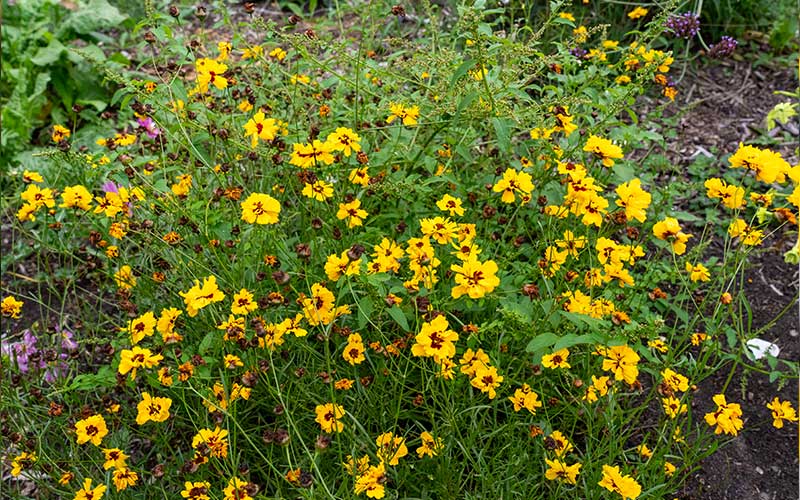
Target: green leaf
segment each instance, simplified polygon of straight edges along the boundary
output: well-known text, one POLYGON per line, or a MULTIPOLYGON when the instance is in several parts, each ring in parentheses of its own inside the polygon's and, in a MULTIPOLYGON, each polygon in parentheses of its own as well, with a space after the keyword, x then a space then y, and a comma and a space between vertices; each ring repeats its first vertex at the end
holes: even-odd
POLYGON ((457 81, 465 75, 466 75, 469 70, 476 65, 477 61, 475 60, 466 60, 457 68, 452 77, 450 81, 451 86, 455 85, 457 81))
POLYGON ((216 340, 219 336, 217 332, 208 332, 200 343, 198 347, 198 353, 202 355, 208 352, 213 346, 216 340))
POLYGON ((358 317, 358 328, 361 329, 366 325, 370 318, 374 310, 374 306, 372 301, 369 297, 365 297, 357 301, 358 317))
POLYGON ((32 63, 38 66, 45 66, 50 65, 58 61, 63 53, 66 52, 66 48, 58 39, 53 38, 48 46, 40 48, 31 59, 32 63))
POLYGON ((116 375, 110 366, 103 366, 95 373, 89 373, 77 375, 68 386, 66 390, 88 390, 100 387, 113 387, 116 383, 116 375))
POLYGON ((121 14, 117 8, 113 6, 106 0, 88 0, 90 1, 80 3, 77 10, 65 22, 60 31, 59 35, 64 35, 67 31, 71 30, 79 34, 89 34, 94 31, 111 28, 118 25, 128 17, 121 14))
POLYGON ((786 124, 792 117, 797 115, 797 111, 794 109, 797 107, 797 103, 784 102, 776 105, 769 112, 766 118, 767 129, 771 130, 776 127, 776 122, 783 124, 786 124))
POLYGON ((567 334, 558 340, 553 347, 554 351, 582 344, 595 344, 600 342, 603 340, 601 336, 597 334, 585 334, 581 335, 571 334, 567 334))
POLYGON ((498 146, 502 151, 506 151, 510 150, 510 139, 509 120, 506 120, 498 118, 493 118, 492 121, 497 137, 498 146))
POLYGON ((553 333, 547 332, 538 335, 531 340, 526 347, 526 352, 537 352, 549 347, 556 343, 559 339, 559 337, 553 333))
POLYGON ((398 306, 394 306, 387 309, 388 313, 397 324, 406 332, 411 331, 406 317, 402 310, 398 306))

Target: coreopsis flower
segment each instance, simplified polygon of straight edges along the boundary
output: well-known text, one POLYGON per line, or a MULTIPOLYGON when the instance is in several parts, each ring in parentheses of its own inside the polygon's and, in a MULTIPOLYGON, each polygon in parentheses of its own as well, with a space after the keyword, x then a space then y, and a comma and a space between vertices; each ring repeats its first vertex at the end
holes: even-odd
POLYGON ((0 304, 0 310, 3 316, 9 317, 13 319, 18 319, 20 315, 24 302, 16 299, 15 297, 9 295, 4 298, 0 304))
POLYGON ((209 85, 212 85, 221 91, 228 87, 228 79, 222 76, 227 70, 227 66, 213 59, 201 58, 196 61, 196 70, 197 74, 196 81, 196 86, 189 94, 199 93, 203 94, 209 91, 209 85))
POLYGON ((754 228, 741 219, 736 219, 728 226, 728 234, 733 238, 740 238, 742 244, 750 246, 756 246, 762 243, 763 239, 763 231, 754 228))
POLYGON ((496 396, 496 388, 499 387, 504 378, 503 376, 499 375, 496 368, 488 365, 482 364, 476 368, 475 373, 470 382, 472 386, 484 393, 488 393, 489 399, 494 399, 496 396))
POLYGON ((462 199, 454 197, 446 193, 441 199, 436 202, 437 207, 444 212, 448 212, 450 216, 458 215, 459 216, 463 216, 465 212, 462 206, 462 199))
POLYGON ((756 172, 756 179, 769 184, 776 182, 781 183, 785 182, 786 176, 789 172, 791 168, 788 162, 782 158, 781 154, 767 149, 762 149, 752 146, 744 146, 741 142, 736 152, 729 158, 729 162, 732 168, 743 167, 756 172))
POLYGON ((712 398, 717 407, 715 411, 707 413, 704 417, 707 424, 712 427, 716 426, 714 430, 715 434, 725 433, 736 436, 743 427, 743 423, 741 419, 742 413, 740 405, 736 403, 727 403, 724 394, 717 394, 712 398))
POLYGON ((412 355, 420 357, 432 357, 437 362, 445 358, 452 358, 455 354, 455 346, 454 342, 458 340, 458 334, 454 331, 449 329, 449 323, 444 315, 440 315, 429 322, 423 322, 420 332, 416 335, 414 344, 412 347, 412 355))
POLYGON ((249 489, 248 487, 249 483, 236 477, 234 477, 229 479, 228 484, 223 490, 224 500, 252 500, 253 498, 248 494, 249 489))
POLYGON ((120 361, 118 371, 122 376, 131 371, 131 379, 135 381, 136 375, 137 368, 152 368, 156 366, 163 360, 163 356, 159 354, 153 354, 149 349, 133 346, 131 350, 122 350, 120 354, 120 361))
POLYGON ((505 169, 502 179, 496 182, 492 188, 494 192, 502 192, 501 201, 505 203, 511 203, 515 202, 517 193, 524 198, 530 194, 534 188, 531 175, 523 171, 518 171, 512 168, 505 169))
POLYGON ((11 464, 11 472, 10 472, 13 477, 17 477, 21 474, 23 469, 32 465, 37 459, 36 453, 23 452, 13 458, 11 464))
POLYGON ((586 393, 582 399, 590 402, 591 403, 597 401, 600 397, 604 396, 608 393, 610 378, 606 376, 597 377, 592 374, 592 384, 587 389, 586 393))
POLYGON ((343 127, 338 127, 336 130, 328 135, 326 141, 333 151, 340 151, 347 157, 351 156, 352 153, 361 151, 360 140, 359 135, 349 128, 343 127))
POLYGON ((305 183, 302 192, 303 195, 314 200, 323 202, 332 197, 334 192, 333 185, 322 180, 318 180, 313 183, 305 183))
POLYGON ((421 458, 425 456, 431 457, 437 456, 444 447, 444 441, 440 438, 435 438, 430 432, 425 431, 420 434, 421 445, 416 450, 418 457, 421 458))
POLYGON ((385 490, 386 476, 384 463, 380 462, 377 466, 369 466, 368 463, 365 471, 358 475, 354 488, 355 493, 359 495, 364 492, 368 498, 382 499, 385 495, 385 490))
POLYGON ((727 184, 722 178, 710 178, 703 183, 707 190, 707 196, 712 199, 718 198, 722 200, 723 204, 730 209, 737 209, 742 207, 745 203, 744 196, 746 191, 741 187, 727 184))
POLYGON ((649 10, 640 6, 637 6, 636 8, 631 11, 627 14, 628 17, 633 20, 638 19, 647 15, 649 11, 649 10))
POLYGON ((597 350, 605 358, 602 366, 602 370, 614 372, 615 380, 624 380, 627 384, 632 384, 636 381, 639 372, 638 368, 639 356, 633 349, 626 345, 618 345, 620 346, 602 347, 597 350))
POLYGON ((127 467, 126 459, 130 457, 124 453, 120 448, 112 448, 110 449, 103 449, 104 456, 105 461, 103 465, 104 470, 108 470, 113 468, 118 469, 127 467))
POLYGON ((603 465, 603 476, 601 480, 598 484, 608 490, 619 494, 623 500, 630 499, 636 499, 641 493, 641 487, 635 479, 628 475, 623 476, 620 472, 618 466, 603 465))
POLYGON ((265 224, 274 224, 278 222, 281 206, 279 201, 267 194, 261 193, 251 193, 240 205, 242 209, 241 219, 248 223, 265 224))
POLYGON ((662 398, 662 406, 667 416, 671 419, 675 419, 679 415, 687 412, 688 409, 686 404, 682 404, 679 399, 672 396, 666 398, 662 398))
POLYGON ((199 430, 192 440, 192 448, 195 449, 202 445, 208 449, 211 456, 217 458, 226 458, 228 454, 228 443, 227 439, 228 431, 217 426, 213 430, 205 428, 199 430))
POLYGON ((344 429, 344 424, 342 420, 345 414, 344 406, 332 403, 327 403, 323 405, 316 405, 315 410, 316 416, 315 420, 320 426, 323 432, 327 433, 340 432, 344 429))
POLYGON ((361 260, 359 259, 351 261, 348 255, 348 251, 344 251, 339 255, 333 254, 327 257, 324 269, 328 278, 333 281, 336 281, 343 276, 360 275, 360 266, 361 260))
POLYGON ((281 129, 277 120, 273 118, 266 118, 264 111, 259 111, 244 125, 245 137, 251 137, 251 148, 256 148, 258 144, 259 140, 264 141, 273 141, 281 129))
POLYGON ((122 331, 128 332, 131 336, 131 342, 134 346, 146 337, 152 336, 155 331, 157 321, 152 311, 149 311, 128 322, 130 323, 122 331))
POLYGON ((82 185, 66 186, 61 196, 63 201, 60 207, 65 208, 78 208, 87 211, 91 209, 91 202, 93 198, 91 194, 85 186, 82 185))
POLYGON ((336 216, 339 220, 348 220, 348 228, 352 228, 360 226, 363 224, 363 220, 370 214, 361 208, 361 202, 359 199, 355 199, 348 203, 339 203, 338 210, 336 216))
POLYGON ((690 273, 690 280, 693 282, 701 281, 705 282, 710 281, 710 272, 704 265, 699 263, 694 265, 688 262, 685 265, 686 272, 690 273))
POLYGON ((447 244, 457 237, 458 231, 458 225, 448 218, 440 217, 424 218, 420 220, 420 230, 423 235, 432 239, 440 244, 447 244))
POLYGON ((241 359, 241 358, 235 355, 231 354, 225 354, 223 362, 223 366, 228 369, 233 369, 244 366, 244 364, 241 359))
POLYGON ((677 469, 675 465, 668 461, 664 461, 664 472, 665 476, 670 477, 672 477, 677 469))
POLYGON ((387 432, 380 435, 376 438, 376 444, 378 447, 376 454, 381 463, 387 463, 392 466, 397 465, 400 459, 408 454, 408 450, 405 443, 405 439, 400 436, 396 436, 391 432, 387 432))
POLYGON ((470 377, 474 377, 479 366, 488 366, 490 362, 490 359, 486 353, 481 349, 474 351, 470 348, 468 348, 459 361, 460 368, 460 372, 470 377))
POLYGON ((75 425, 77 440, 77 444, 83 444, 90 441, 93 445, 98 446, 101 444, 102 440, 108 433, 106 423, 102 415, 96 414, 87 418, 77 421, 75 425))
POLYGON ((500 284, 500 280, 496 275, 498 268, 497 264, 492 260, 488 260, 484 262, 480 262, 476 255, 472 254, 468 259, 459 265, 455 264, 451 265, 450 269, 455 273, 454 277, 456 285, 451 292, 452 297, 456 299, 466 294, 473 299, 480 298, 491 292, 500 284))
POLYGON ((117 492, 122 491, 132 486, 135 486, 138 481, 139 477, 137 473, 125 467, 126 468, 116 468, 112 474, 112 478, 117 492))
POLYGON ((41 188, 35 184, 29 184, 24 192, 20 193, 20 197, 35 209, 45 206, 52 209, 55 205, 54 194, 50 188, 41 188))
POLYGON ((398 119, 402 121, 403 125, 408 126, 412 126, 417 125, 417 121, 419 117, 419 107, 415 105, 410 107, 406 107, 402 104, 398 103, 390 103, 390 114, 386 120, 387 124, 391 124, 394 120, 398 119))
POLYGON ((658 239, 670 242, 673 252, 677 255, 682 255, 686 250, 686 243, 693 235, 683 233, 676 218, 668 217, 663 220, 656 223, 653 227, 653 233, 658 239))
POLYGON ((662 353, 666 353, 669 351, 669 347, 666 343, 662 338, 653 339, 647 342, 647 346, 658 351, 662 353))
POLYGON ((618 146, 614 144, 609 140, 595 135, 591 135, 584 146, 583 151, 590 152, 592 153, 601 160, 603 165, 607 167, 613 167, 615 159, 622 159, 623 157, 622 149, 618 146))
POLYGON ((333 149, 331 144, 314 139, 311 143, 294 143, 292 152, 289 163, 300 168, 310 168, 320 164, 330 165, 336 160, 332 153, 333 149))
POLYGON ((368 167, 362 167, 360 168, 355 168, 351 170, 348 176, 348 180, 355 185, 359 185, 365 187, 369 186, 370 180, 371 179, 368 173, 368 167))
POLYGON ((559 12, 558 15, 559 18, 574 22, 575 22, 575 18, 573 14, 566 12, 559 12))
POLYGON ((137 405, 137 414, 136 421, 138 425, 143 425, 149 421, 162 422, 170 418, 169 409, 172 403, 172 399, 165 397, 151 397, 148 392, 142 392, 142 400, 137 405))
POLYGON ((58 483, 63 486, 67 485, 73 478, 74 480, 74 474, 71 472, 64 472, 59 479, 58 483))
POLYGON ((653 453, 651 449, 645 444, 647 443, 643 443, 639 445, 638 445, 636 449, 637 453, 644 459, 649 459, 652 457, 653 453))
POLYGON ((179 295, 184 298, 184 302, 186 306, 187 314, 191 317, 195 317, 201 309, 212 303, 223 301, 225 297, 223 292, 219 290, 215 276, 204 277, 202 287, 200 281, 196 279, 192 288, 185 292, 179 292, 179 295))
POLYGON ((92 488, 92 478, 86 478, 81 489, 77 491, 73 500, 100 500, 103 496, 107 488, 105 485, 101 484, 94 488, 92 488))
POLYGON ((176 343, 181 341, 183 337, 175 331, 175 329, 177 318, 184 312, 176 308, 171 307, 169 308, 162 309, 158 320, 156 326, 157 331, 162 335, 162 340, 165 344, 176 343))
POLYGON ((205 481, 195 482, 190 482, 186 481, 184 484, 184 488, 180 493, 182 498, 189 500, 211 500, 208 494, 211 487, 210 483, 205 481))
POLYGON ((569 368, 571 367, 567 360, 569 355, 569 351, 566 347, 551 354, 544 355, 542 358, 542 365, 546 368, 554 369, 563 368, 569 368))
POLYGON ((403 258, 406 252, 394 241, 384 237, 379 244, 373 247, 374 252, 371 255, 379 265, 380 272, 384 272, 389 271, 398 272, 400 268, 400 264, 399 259, 403 258))
POLYGON ((560 431, 556 430, 545 438, 545 447, 549 450, 553 451, 557 458, 561 458, 574 449, 573 445, 560 431))
POLYGON ((773 421, 773 426, 779 429, 783 427, 784 421, 793 422, 798 421, 797 411, 792 406, 791 401, 780 401, 778 397, 775 397, 771 402, 766 405, 767 408, 771 410, 773 421))
POLYGON ((234 295, 231 308, 231 312, 236 315, 246 316, 248 314, 258 309, 258 304, 255 302, 253 294, 243 287, 239 292, 234 295))
POLYGON ((284 60, 287 54, 287 52, 280 47, 277 47, 270 51, 268 55, 272 58, 275 59, 280 62, 284 60))
POLYGON ((513 396, 508 398, 514 406, 514 411, 517 412, 524 408, 528 410, 532 414, 536 414, 536 409, 542 406, 542 403, 539 399, 538 394, 533 391, 528 384, 524 384, 521 388, 516 389, 513 396))
POLYGON ((343 352, 343 358, 352 365, 356 365, 359 364, 365 360, 365 347, 361 335, 357 333, 353 333, 348 336, 348 340, 343 352))
POLYGON ((617 187, 616 192, 619 198, 616 200, 616 204, 625 209, 627 219, 635 219, 643 223, 646 218, 646 210, 649 206, 651 202, 651 195, 642 189, 640 179, 632 179, 631 181, 624 183, 617 187))
POLYGON ((548 467, 544 474, 547 480, 557 480, 572 485, 576 484, 578 475, 582 464, 578 463, 571 465, 567 465, 566 463, 559 460, 551 460, 546 458, 545 461, 548 467))
MULTIPOLYGON (((568 106, 557 106, 549 110, 554 114, 556 121, 556 126, 542 134, 541 137, 547 139, 552 132, 563 132, 566 137, 569 137, 578 127, 573 123, 574 117, 569 112, 568 106)), ((531 137, 535 139, 533 132, 531 132, 531 137)))
POLYGON ((563 234, 562 238, 555 241, 557 247, 566 251, 569 256, 577 257, 580 250, 584 248, 588 240, 585 236, 576 237, 574 233, 570 230, 566 230, 563 234))

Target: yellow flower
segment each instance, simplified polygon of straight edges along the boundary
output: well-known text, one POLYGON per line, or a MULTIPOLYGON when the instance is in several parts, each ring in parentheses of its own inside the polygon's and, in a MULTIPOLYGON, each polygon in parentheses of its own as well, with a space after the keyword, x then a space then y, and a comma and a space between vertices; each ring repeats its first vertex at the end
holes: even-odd
POLYGON ((402 121, 403 125, 408 126, 415 126, 419 117, 419 107, 415 105, 410 107, 406 107, 402 104, 398 103, 390 103, 390 114, 386 120, 387 124, 391 124, 396 118, 402 121))
POLYGON ((21 474, 23 469, 27 466, 33 465, 37 458, 36 454, 32 452, 33 453, 23 452, 13 458, 11 464, 12 468, 10 472, 13 477, 17 477, 21 474))
POLYGON ((392 466, 397 465, 400 459, 408 454, 408 450, 405 443, 405 439, 400 436, 395 437, 391 431, 380 435, 376 439, 376 444, 378 447, 377 456, 381 463, 387 463, 392 466))
POLYGON ((179 292, 179 295, 184 298, 187 312, 190 317, 195 317, 201 309, 212 303, 224 300, 225 294, 218 289, 215 276, 204 277, 202 287, 198 279, 194 281, 194 286, 186 292, 179 292))
POLYGON ((560 12, 558 15, 559 18, 574 22, 575 18, 573 14, 566 12, 560 12))
POLYGON ((65 208, 78 208, 87 211, 91 209, 92 194, 83 186, 81 185, 76 185, 72 186, 67 186, 61 196, 63 201, 60 207, 65 208))
POLYGON ((516 389, 514 395, 508 398, 514 405, 514 411, 517 412, 524 408, 528 410, 532 414, 536 414, 536 409, 542 407, 542 402, 537 398, 539 398, 538 394, 531 390, 530 386, 528 384, 524 384, 521 388, 516 389))
POLYGON ((501 201, 505 203, 513 203, 516 199, 515 195, 520 194, 524 200, 525 195, 529 195, 534 188, 531 175, 523 171, 517 171, 509 167, 503 174, 503 178, 496 183, 493 187, 493 192, 502 192, 501 201))
POLYGON ((23 181, 26 183, 40 183, 44 181, 43 177, 37 172, 26 170, 24 170, 23 175, 23 181))
POLYGON ((685 265, 686 272, 690 273, 690 280, 693 282, 701 281, 705 282, 710 281, 710 273, 708 269, 702 264, 692 264, 688 262, 685 265))
POLYGON ((612 167, 614 164, 614 159, 622 159, 623 157, 622 149, 618 146, 614 144, 609 140, 595 135, 591 135, 584 146, 583 151, 590 152, 602 160, 602 164, 607 167, 612 167))
POLYGON ((682 404, 679 399, 671 396, 666 398, 662 398, 662 405, 665 412, 670 419, 674 419, 679 415, 687 412, 688 409, 686 404, 682 404))
POLYGON ((301 84, 304 85, 308 85, 311 81, 310 77, 306 75, 300 74, 293 74, 290 78, 290 84, 293 85, 301 84))
POLYGON ((274 224, 278 222, 279 216, 281 209, 280 202, 269 195, 261 193, 251 193, 240 205, 242 209, 241 219, 248 223, 267 224, 274 224))
POLYGON ((259 139, 263 141, 270 141, 274 140, 279 131, 278 121, 272 117, 267 119, 262 111, 258 111, 244 126, 245 132, 245 137, 251 136, 251 148, 255 148, 258 145, 259 139))
POLYGON ((323 202, 332 197, 334 192, 333 185, 322 180, 318 180, 313 183, 305 183, 302 192, 303 195, 307 197, 318 201, 323 202))
POLYGON ((180 493, 182 497, 188 500, 210 500, 208 493, 211 486, 209 482, 187 482, 184 483, 184 489, 180 493))
POLYGON ((351 156, 352 152, 358 153, 361 149, 360 142, 360 137, 351 129, 344 127, 340 127, 328 135, 326 141, 333 151, 340 151, 347 157, 351 156))
POLYGON ((43 189, 34 184, 29 184, 24 192, 20 193, 20 197, 34 208, 34 210, 44 206, 48 208, 53 208, 55 205, 54 195, 52 190, 48 188, 43 189))
POLYGON ((472 386, 484 393, 488 393, 489 398, 493 400, 496 396, 496 392, 495 389, 500 386, 501 383, 504 379, 504 377, 499 375, 496 368, 492 366, 481 364, 475 371, 474 377, 470 381, 472 386))
POLYGON ((677 255, 682 255, 686 250, 686 243, 693 235, 683 233, 676 218, 668 217, 663 220, 656 223, 653 227, 653 234, 660 240, 670 241, 673 252, 677 255))
POLYGON ((219 53, 217 60, 223 61, 228 59, 229 55, 232 50, 232 46, 230 42, 224 41, 219 41, 217 46, 219 53))
POLYGON ((464 216, 464 209, 462 206, 462 199, 454 197, 446 193, 440 200, 436 202, 437 207, 441 210, 449 213, 450 216, 458 215, 459 216, 464 216))
POLYGON ((322 142, 315 138, 311 143, 294 143, 289 163, 300 168, 310 168, 320 164, 330 165, 334 163, 335 159, 332 153, 333 149, 331 144, 327 142, 322 142))
POLYGON ((444 446, 443 440, 440 438, 436 438, 430 433, 425 431, 420 434, 421 445, 415 450, 419 458, 425 456, 432 457, 437 456, 444 446))
POLYGON ((252 497, 248 493, 248 487, 249 483, 236 477, 229 479, 228 484, 223 490, 224 500, 252 500, 252 497))
POLYGON ((340 432, 344 429, 344 425, 341 421, 345 414, 344 408, 340 405, 332 403, 327 403, 323 405, 316 405, 315 410, 316 416, 315 420, 320 426, 323 432, 329 433, 340 432))
POLYGON ((351 170, 348 176, 348 180, 355 185, 360 185, 365 187, 369 185, 370 180, 370 176, 368 174, 368 167, 362 167, 360 168, 356 168, 351 170))
POLYGON ((243 60, 250 59, 254 59, 262 56, 264 51, 263 47, 259 45, 255 45, 250 48, 243 48, 242 58, 243 60))
POLYGON ((163 342, 167 344, 182 341, 182 336, 175 332, 174 328, 178 317, 182 314, 182 311, 176 308, 166 308, 161 311, 156 327, 157 331, 161 333, 163 342))
POLYGON ((636 499, 641 493, 641 486, 637 483, 635 479, 628 475, 622 476, 618 466, 603 465, 603 476, 601 480, 598 484, 610 491, 615 492, 622 496, 622 500, 631 499, 636 499))
POLYGON ((23 301, 18 300, 12 296, 6 296, 2 301, 0 305, 0 310, 2 311, 2 315, 8 317, 15 319, 19 318, 21 311, 22 306, 24 305, 23 301))
POLYGON ((227 88, 228 84, 228 80, 222 76, 228 69, 226 65, 212 59, 202 58, 196 61, 197 82, 196 86, 190 93, 190 95, 197 93, 206 93, 209 89, 209 85, 213 85, 220 90, 227 88))
POLYGON ((566 348, 564 348, 551 354, 545 355, 542 358, 542 365, 546 368, 554 369, 563 368, 569 368, 571 367, 569 363, 567 363, 567 359, 569 355, 569 350, 566 348))
POLYGON ((638 6, 626 15, 633 20, 638 19, 647 15, 649 11, 649 10, 640 6, 638 6))
POLYGON ((130 457, 123 452, 123 451, 118 448, 112 448, 110 449, 103 449, 105 460, 103 466, 104 470, 108 470, 112 468, 126 468, 126 460, 130 457))
POLYGON ((249 313, 258 309, 258 304, 254 300, 254 296, 251 292, 244 288, 241 288, 239 292, 234 295, 231 310, 232 314, 245 316, 249 313))
POLYGON ((356 365, 359 364, 365 360, 365 347, 363 343, 361 335, 357 333, 353 333, 348 336, 348 341, 343 353, 343 358, 352 365, 356 365))
POLYGON ((120 354, 120 361, 118 369, 118 373, 124 375, 131 372, 131 379, 135 381, 137 368, 152 368, 156 366, 163 360, 163 356, 159 354, 153 355, 149 349, 133 346, 132 350, 122 350, 120 354))
POLYGON ((653 453, 651 449, 645 444, 647 443, 643 443, 636 447, 636 449, 637 453, 644 459, 648 459, 652 457, 653 453))
POLYGON ((592 384, 587 389, 586 393, 582 399, 591 402, 597 401, 600 397, 604 396, 608 393, 609 385, 609 377, 607 376, 596 377, 592 374, 592 384))
POLYGON ((356 199, 348 203, 340 203, 338 209, 336 216, 338 220, 348 220, 348 229, 362 225, 364 219, 369 215, 365 210, 361 209, 361 203, 359 199, 356 199))
POLYGON ((500 280, 496 275, 498 268, 495 262, 491 260, 480 262, 474 254, 460 265, 453 264, 450 268, 455 274, 455 281, 457 286, 453 287, 451 293, 452 297, 456 299, 466 294, 473 299, 480 298, 491 292, 500 284, 500 280))
POLYGON ((91 487, 92 483, 92 479, 87 477, 84 481, 83 486, 79 491, 77 491, 73 500, 100 500, 103 496, 107 488, 106 486, 101 484, 94 488, 91 487))
POLYGON ((785 421, 793 422, 798 420, 797 412, 792 406, 791 401, 785 401, 781 402, 777 396, 772 401, 766 405, 771 411, 773 419, 773 426, 779 429, 783 427, 785 421))
POLYGON ((454 342, 458 340, 458 334, 454 331, 449 329, 449 323, 444 315, 440 315, 429 322, 423 322, 420 332, 416 335, 415 342, 412 348, 412 355, 420 357, 433 357, 436 362, 440 362, 443 358, 452 358, 455 354, 455 347, 454 342))
POLYGON ((712 427, 716 426, 714 432, 717 434, 724 433, 736 436, 743 427, 743 423, 741 419, 742 413, 740 405, 735 403, 727 403, 724 394, 717 394, 712 398, 717 407, 715 411, 705 414, 704 418, 707 424, 712 427))
POLYGON ((597 350, 605 358, 602 366, 602 370, 614 372, 615 380, 623 380, 629 384, 633 384, 636 380, 638 376, 638 363, 640 359, 639 355, 632 349, 625 344, 620 346, 602 347, 597 350))
POLYGON ((117 492, 124 490, 130 486, 135 486, 139 478, 137 473, 127 468, 119 468, 114 470, 112 477, 117 492))
POLYGON ((172 403, 171 398, 161 397, 151 397, 147 391, 142 394, 142 399, 137 406, 137 414, 136 421, 138 425, 142 425, 149 421, 162 422, 170 418, 169 409, 172 403))
POLYGON ((269 56, 279 61, 283 61, 287 54, 287 52, 280 47, 277 47, 268 53, 269 56))
POLYGON ((228 431, 217 426, 213 430, 205 428, 199 430, 192 440, 192 448, 197 449, 201 444, 210 451, 211 456, 217 458, 226 458, 228 454, 228 443, 226 438, 228 431))
POLYGON ((55 124, 53 127, 51 137, 54 143, 59 143, 64 140, 70 137, 71 133, 69 129, 58 124, 55 124))
POLYGON ((627 219, 635 219, 643 223, 646 217, 646 210, 651 202, 651 195, 647 192, 641 189, 641 181, 637 178, 632 180, 617 187, 616 192, 619 198, 616 200, 616 204, 625 209, 627 219))
POLYGON ((551 433, 545 440, 547 447, 553 451, 557 457, 562 458, 568 453, 574 449, 573 445, 560 431, 556 430, 551 433))
POLYGON ((131 343, 135 345, 145 338, 153 335, 157 322, 154 315, 150 310, 144 314, 130 321, 127 327, 122 330, 131 334, 131 343))
POLYGON ((385 466, 382 461, 376 466, 369 466, 367 461, 366 470, 357 477, 354 490, 357 495, 365 493, 368 498, 382 499, 385 495, 385 485, 386 481, 385 466))
POLYGON ((105 420, 102 415, 96 414, 85 419, 79 420, 75 425, 77 440, 77 444, 83 444, 90 441, 93 445, 98 446, 101 444, 102 440, 108 433, 105 420))
POLYGON ((664 463, 664 473, 667 477, 671 477, 675 472, 676 470, 676 466, 670 462, 666 461, 664 463))
POLYGON ((545 472, 546 479, 551 480, 558 480, 570 484, 576 484, 578 475, 582 464, 578 463, 571 465, 567 465, 566 463, 559 460, 553 460, 545 459, 548 468, 545 472))
POLYGON ((361 259, 351 261, 348 255, 348 251, 344 251, 338 256, 335 254, 328 256, 324 267, 326 274, 330 280, 335 281, 343 276, 360 275, 360 267, 361 259))

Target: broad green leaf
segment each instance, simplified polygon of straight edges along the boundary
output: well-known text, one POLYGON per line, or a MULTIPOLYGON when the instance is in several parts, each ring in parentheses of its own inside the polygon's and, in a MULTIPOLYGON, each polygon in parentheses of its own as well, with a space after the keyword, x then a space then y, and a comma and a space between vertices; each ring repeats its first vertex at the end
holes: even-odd
POLYGON ((559 339, 559 337, 553 333, 547 332, 538 335, 531 340, 526 347, 526 352, 537 352, 549 347, 556 343, 559 339))
POLYGON ((397 324, 406 332, 411 331, 406 317, 402 310, 398 306, 394 306, 387 309, 388 313, 397 324))

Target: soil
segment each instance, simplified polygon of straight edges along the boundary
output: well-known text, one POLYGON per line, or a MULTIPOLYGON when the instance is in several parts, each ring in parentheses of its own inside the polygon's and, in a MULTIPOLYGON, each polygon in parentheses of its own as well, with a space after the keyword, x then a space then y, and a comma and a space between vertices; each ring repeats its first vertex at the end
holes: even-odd
MULTIPOLYGON (((778 382, 770 383, 768 375, 752 374, 745 377, 737 370, 725 393, 729 402, 739 402, 742 406, 745 424, 742 432, 727 445, 706 459, 691 476, 680 496, 682 500, 725 500, 729 499, 786 500, 799 498, 798 425, 787 424, 782 430, 773 428, 770 410, 764 406, 775 397, 791 401, 797 407, 799 386, 797 378, 780 387, 778 382)), ((764 117, 773 106, 788 99, 774 94, 776 90, 793 91, 799 85, 791 69, 777 66, 755 66, 746 60, 703 66, 685 77, 681 85, 685 95, 676 99, 676 108, 689 108, 680 118, 677 133, 666 153, 676 165, 688 166, 698 154, 719 156, 736 150, 739 143, 758 139, 764 132, 764 117)), ((796 235, 791 228, 789 234, 767 239, 764 251, 755 257, 746 273, 745 293, 753 310, 753 331, 766 326, 785 308, 798 299, 799 267, 785 263, 782 255, 793 246, 796 235)), ((797 361, 800 357, 800 317, 795 304, 787 313, 760 335, 762 339, 777 344, 781 349, 779 359, 797 361)), ((693 412, 697 419, 713 408, 712 397, 724 388, 728 373, 721 372, 702 383, 694 398, 693 412)), ((793 156, 797 143, 797 121, 772 131, 779 144, 769 146, 794 164, 799 160, 793 156)))

